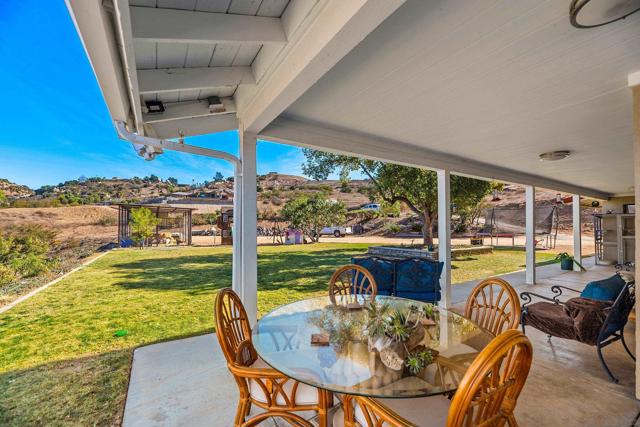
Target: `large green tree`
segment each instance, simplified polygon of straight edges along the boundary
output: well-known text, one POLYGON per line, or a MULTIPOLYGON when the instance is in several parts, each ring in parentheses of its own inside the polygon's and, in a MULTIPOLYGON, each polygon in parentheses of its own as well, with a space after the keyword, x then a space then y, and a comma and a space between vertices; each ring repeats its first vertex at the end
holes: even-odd
MULTIPOLYGON (((326 179, 332 172, 338 172, 342 180, 346 179, 351 172, 358 171, 367 176, 372 182, 374 195, 385 202, 391 204, 400 201, 423 220, 423 237, 424 245, 433 245, 433 229, 437 219, 437 174, 433 171, 333 154, 307 149, 303 150, 307 161, 303 165, 303 173, 315 179, 326 179)), ((492 188, 491 182, 455 175, 451 175, 451 199, 458 212, 465 212, 471 210, 482 201, 492 188)))
POLYGON ((337 202, 329 200, 321 194, 317 193, 316 194, 302 196, 289 200, 284 206, 280 214, 292 227, 300 230, 311 238, 316 243, 319 239, 319 234, 323 227, 342 224, 346 218, 346 206, 341 202, 337 202))

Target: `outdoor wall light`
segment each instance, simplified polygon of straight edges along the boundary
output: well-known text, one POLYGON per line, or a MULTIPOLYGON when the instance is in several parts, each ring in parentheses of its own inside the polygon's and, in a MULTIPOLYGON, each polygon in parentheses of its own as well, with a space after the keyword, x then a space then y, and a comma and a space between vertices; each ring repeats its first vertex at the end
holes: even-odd
POLYGON ((207 98, 210 113, 222 112, 226 111, 226 110, 223 104, 218 96, 211 96, 207 98))
POLYGON ((165 107, 161 101, 146 101, 145 104, 147 108, 149 114, 157 113, 161 113, 165 111, 165 107))
POLYGON ((557 150, 559 151, 554 151, 543 153, 538 156, 540 161, 556 161, 564 159, 570 156, 571 152, 568 150, 557 150))
POLYGON ((640 10, 640 0, 572 0, 570 7, 570 21, 573 26, 577 28, 593 28, 609 24, 623 19, 640 10))

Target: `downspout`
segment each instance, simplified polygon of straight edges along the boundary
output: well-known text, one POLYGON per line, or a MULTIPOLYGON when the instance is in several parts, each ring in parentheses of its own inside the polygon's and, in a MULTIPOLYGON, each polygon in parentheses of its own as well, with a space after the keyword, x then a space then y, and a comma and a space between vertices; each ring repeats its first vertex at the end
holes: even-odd
POLYGON ((163 150, 171 150, 225 160, 233 164, 234 168, 234 191, 233 210, 234 214, 232 234, 233 238, 232 279, 232 286, 234 291, 242 296, 242 265, 240 245, 241 241, 240 237, 242 224, 241 211, 242 187, 242 175, 241 160, 237 157, 227 152, 180 143, 168 140, 142 136, 128 130, 125 123, 121 121, 114 121, 115 127, 120 138, 131 143, 135 146, 153 147, 159 154, 163 150))

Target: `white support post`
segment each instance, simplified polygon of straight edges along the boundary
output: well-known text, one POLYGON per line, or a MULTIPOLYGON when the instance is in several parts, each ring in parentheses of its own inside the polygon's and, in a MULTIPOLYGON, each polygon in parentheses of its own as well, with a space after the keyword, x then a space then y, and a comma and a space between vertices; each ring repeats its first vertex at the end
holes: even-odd
POLYGON ((581 216, 580 195, 575 194, 577 195, 573 195, 572 205, 573 217, 573 255, 576 262, 578 262, 573 264, 573 270, 578 272, 582 270, 577 263, 581 264, 582 264, 581 221, 581 216))
POLYGON ((438 251, 439 261, 444 263, 440 281, 441 291, 441 301, 440 305, 446 309, 451 308, 451 225, 450 221, 451 217, 450 201, 450 172, 447 170, 437 170, 438 188, 438 251))
POLYGON ((257 320, 257 201, 257 171, 256 156, 257 134, 246 132, 239 130, 240 140, 240 152, 242 172, 241 177, 241 194, 240 209, 242 222, 239 239, 241 239, 241 272, 242 290, 241 297, 251 325, 255 324, 257 320))
MULTIPOLYGON (((628 76, 629 87, 631 88, 633 99, 633 113, 632 111, 634 132, 634 170, 635 176, 634 183, 635 205, 636 212, 640 212, 640 71, 639 71, 628 76)), ((640 277, 640 239, 635 238, 635 273, 636 277, 640 277)), ((636 373, 635 390, 636 398, 640 400, 640 364, 636 361, 636 373)), ((636 341, 636 355, 640 349, 640 316, 636 315, 636 323, 635 327, 636 341)), ((635 219, 635 230, 640 229, 640 214, 636 214, 635 219)), ((636 299, 639 293, 638 287, 636 287, 636 299)))
POLYGON ((243 293, 242 284, 242 222, 242 167, 239 163, 234 170, 234 188, 233 211, 233 219, 232 240, 233 244, 232 261, 232 288, 241 298, 243 293))
POLYGON ((530 285, 534 285, 536 281, 536 276, 535 231, 536 218, 535 217, 535 187, 528 184, 525 188, 525 199, 526 233, 526 265, 525 282, 530 285))

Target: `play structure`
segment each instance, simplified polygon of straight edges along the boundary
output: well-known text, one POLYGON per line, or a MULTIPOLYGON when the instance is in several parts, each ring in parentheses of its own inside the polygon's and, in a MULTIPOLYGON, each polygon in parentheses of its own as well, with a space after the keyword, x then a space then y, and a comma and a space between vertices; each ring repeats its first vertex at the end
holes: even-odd
MULTIPOLYGON (((515 237, 525 235, 525 207, 496 207, 487 209, 484 213, 484 226, 476 235, 476 239, 490 238, 491 246, 498 246, 500 238, 511 239, 511 246, 515 246, 515 237)), ((535 235, 536 233, 535 245, 547 248, 555 248, 558 230, 558 210, 556 205, 550 206, 539 206, 535 208, 535 235)))

